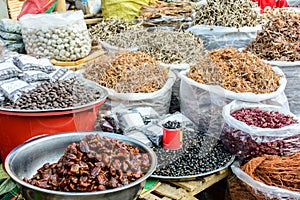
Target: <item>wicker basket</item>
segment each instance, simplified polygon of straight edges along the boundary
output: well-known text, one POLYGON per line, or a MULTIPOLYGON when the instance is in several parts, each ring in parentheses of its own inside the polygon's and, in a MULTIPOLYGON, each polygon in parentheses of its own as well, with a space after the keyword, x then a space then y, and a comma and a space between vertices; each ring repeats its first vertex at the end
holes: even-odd
POLYGON ((21 11, 24 1, 14 0, 7 0, 7 4, 8 8, 9 16, 11 19, 17 19, 17 18, 21 11))

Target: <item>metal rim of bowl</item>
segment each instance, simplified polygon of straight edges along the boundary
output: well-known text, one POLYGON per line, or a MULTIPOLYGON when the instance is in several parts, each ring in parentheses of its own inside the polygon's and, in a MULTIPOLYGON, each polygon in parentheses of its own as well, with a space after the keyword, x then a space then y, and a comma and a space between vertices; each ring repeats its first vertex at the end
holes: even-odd
POLYGON ((4 163, 4 166, 7 173, 12 179, 20 185, 40 192, 45 193, 56 195, 67 196, 88 196, 92 194, 95 195, 107 194, 116 192, 130 188, 141 183, 151 176, 151 174, 155 171, 157 164, 157 159, 156 155, 152 149, 148 147, 144 144, 132 138, 127 137, 123 135, 113 134, 114 133, 95 131, 90 132, 69 132, 61 133, 53 135, 49 135, 38 137, 23 143, 12 150, 7 156, 4 163), (122 141, 129 142, 139 146, 141 148, 146 151, 151 155, 153 164, 150 165, 152 166, 149 170, 144 176, 133 182, 127 185, 118 188, 110 189, 102 191, 90 192, 64 192, 45 189, 37 187, 25 182, 17 177, 10 169, 10 160, 13 160, 16 153, 29 145, 31 146, 43 139, 58 137, 62 137, 66 135, 70 136, 70 133, 78 134, 78 137, 82 138, 86 135, 96 133, 102 136, 106 136, 110 138, 114 138, 119 139, 122 141), (118 136, 116 137, 109 137, 111 136, 118 136))
POLYGON ((99 103, 104 100, 108 97, 108 92, 106 89, 95 82, 87 79, 84 79, 84 83, 85 83, 87 87, 98 90, 100 92, 101 96, 100 98, 94 101, 90 102, 89 103, 73 107, 63 108, 48 109, 30 110, 23 110, 19 109, 5 108, 0 106, 0 112, 2 111, 6 112, 23 113, 39 113, 52 112, 69 111, 76 110, 92 106, 99 103))

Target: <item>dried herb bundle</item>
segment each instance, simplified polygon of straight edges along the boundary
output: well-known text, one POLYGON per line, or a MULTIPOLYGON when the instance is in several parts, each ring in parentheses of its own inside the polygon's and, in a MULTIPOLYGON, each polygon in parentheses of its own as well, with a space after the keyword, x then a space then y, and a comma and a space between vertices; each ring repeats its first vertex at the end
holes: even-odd
POLYGON ((198 7, 196 12, 196 16, 193 22, 194 25, 206 25, 217 26, 234 27, 238 28, 246 26, 253 27, 261 23, 261 21, 256 11, 253 9, 255 4, 249 0, 207 0, 207 4, 203 4, 198 7))
POLYGON ((203 42, 191 34, 192 33, 171 31, 160 29, 131 29, 121 33, 110 37, 105 41, 112 45, 124 48, 139 47, 139 50, 155 57, 159 61, 166 63, 172 64, 177 63, 187 63, 191 64, 195 63, 197 59, 205 53, 203 42))
POLYGON ((103 86, 113 89, 117 92, 122 93, 149 93, 154 92, 160 89, 164 86, 167 81, 168 77, 168 69, 161 67, 154 57, 142 52, 117 52, 115 53, 109 53, 100 57, 97 61, 90 65, 86 67, 84 74, 85 77, 98 83, 103 86))
POLYGON ((286 189, 298 192, 300 192, 300 175, 299 170, 300 170, 299 166, 300 160, 300 152, 299 152, 286 156, 268 155, 264 155, 260 157, 254 158, 241 167, 241 169, 255 180, 264 183, 268 185, 286 189))
POLYGON ((218 49, 208 52, 208 58, 203 57, 198 61, 197 65, 191 67, 187 75, 190 78, 198 82, 203 84, 214 85, 219 85, 224 88, 231 91, 239 93, 244 92, 249 92, 259 94, 270 93, 275 91, 278 89, 280 76, 273 71, 271 66, 263 62, 256 56, 252 54, 241 53, 235 48, 227 47, 229 48, 218 49))
POLYGON ((264 25, 262 30, 257 33, 256 39, 250 42, 250 44, 245 47, 244 52, 251 52, 255 54, 262 59, 269 60, 292 61, 296 61, 300 60, 300 13, 297 13, 294 11, 286 9, 275 9, 267 12, 266 17, 268 20, 266 24, 264 25))

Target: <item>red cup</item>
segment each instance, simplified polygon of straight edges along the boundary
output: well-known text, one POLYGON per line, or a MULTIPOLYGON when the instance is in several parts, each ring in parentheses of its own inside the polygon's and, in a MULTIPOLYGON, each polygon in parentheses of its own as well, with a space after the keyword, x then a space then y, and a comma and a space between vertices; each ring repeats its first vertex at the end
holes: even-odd
POLYGON ((181 128, 175 129, 171 129, 163 128, 163 147, 167 149, 171 149, 173 150, 180 149, 182 146, 182 130, 181 128))

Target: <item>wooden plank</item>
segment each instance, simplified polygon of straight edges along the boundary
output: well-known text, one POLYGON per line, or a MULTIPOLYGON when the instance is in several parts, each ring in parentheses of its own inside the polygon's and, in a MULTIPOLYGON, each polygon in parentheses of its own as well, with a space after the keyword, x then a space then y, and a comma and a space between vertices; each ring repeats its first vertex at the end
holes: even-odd
POLYGON ((161 182, 157 182, 152 188, 147 191, 141 193, 140 198, 143 198, 149 194, 161 185, 161 182))
POLYGON ((195 197, 188 193, 186 195, 181 198, 181 200, 197 200, 199 199, 195 197))
POLYGON ((200 187, 200 182, 199 180, 197 181, 190 181, 182 182, 184 181, 178 182, 170 182, 170 183, 185 189, 190 192, 195 190, 196 189, 200 187))
POLYGON ((157 195, 155 195, 151 193, 150 193, 145 196, 139 199, 152 200, 161 200, 161 198, 156 196, 157 195))
POLYGON ((174 187, 173 187, 166 183, 162 183, 159 187, 154 190, 154 192, 160 195, 171 198, 172 199, 181 199, 184 195, 184 193, 183 193, 179 190, 174 187))

